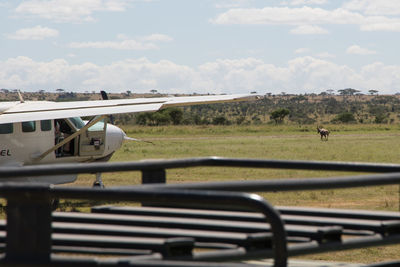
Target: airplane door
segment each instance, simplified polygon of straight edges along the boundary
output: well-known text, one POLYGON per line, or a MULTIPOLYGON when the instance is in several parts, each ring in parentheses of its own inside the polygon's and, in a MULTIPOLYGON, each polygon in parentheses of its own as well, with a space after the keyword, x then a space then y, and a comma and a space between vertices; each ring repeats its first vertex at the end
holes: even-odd
POLYGON ((105 149, 105 136, 107 124, 103 120, 95 124, 89 128, 86 132, 80 135, 79 142, 79 156, 98 156, 103 154, 105 149))

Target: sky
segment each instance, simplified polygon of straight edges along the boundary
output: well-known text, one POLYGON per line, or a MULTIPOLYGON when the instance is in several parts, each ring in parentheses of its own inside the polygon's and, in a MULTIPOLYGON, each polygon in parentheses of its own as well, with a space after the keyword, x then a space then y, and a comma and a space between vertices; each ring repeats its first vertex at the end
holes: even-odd
POLYGON ((91 92, 96 91, 145 93, 155 90, 161 93, 175 94, 186 93, 244 93, 301 94, 353 88, 367 94, 369 90, 376 90, 381 94, 394 94, 400 91, 400 0, 394 0, 169 0, 30 0, 22 1, 0 0, 0 88, 34 91, 42 90, 53 92, 59 88, 75 92, 91 92))

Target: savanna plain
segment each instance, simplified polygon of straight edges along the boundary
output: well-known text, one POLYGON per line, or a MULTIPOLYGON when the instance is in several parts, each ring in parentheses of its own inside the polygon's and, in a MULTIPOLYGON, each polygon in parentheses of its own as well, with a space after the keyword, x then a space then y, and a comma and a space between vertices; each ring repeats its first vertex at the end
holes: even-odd
MULTIPOLYGON (((314 125, 273 125, 210 126, 160 126, 156 127, 142 126, 121 126, 128 136, 152 142, 153 144, 142 142, 126 142, 120 150, 115 153, 111 161, 117 162, 156 159, 172 159, 215 156, 236 158, 306 160, 357 162, 400 163, 400 126, 396 124, 339 124, 323 125, 331 131, 328 141, 321 141, 314 125)), ((399 185, 355 188, 350 189, 267 193, 260 193, 265 199, 274 205, 378 210, 399 211, 399 185)), ((211 167, 196 167, 194 168, 172 169, 167 171, 167 183, 176 183, 265 179, 327 177, 363 174, 346 172, 239 168, 211 167)), ((303 257, 308 259, 368 263, 397 259, 400 246, 388 246, 314 255, 303 257)), ((139 185, 141 181, 141 172, 127 172, 123 173, 103 173, 103 180, 107 187, 126 185, 139 185)), ((77 181, 71 186, 91 186, 94 180, 94 175, 80 175, 77 181)), ((81 209, 85 205, 100 204, 98 203, 64 202, 59 209, 81 209)))

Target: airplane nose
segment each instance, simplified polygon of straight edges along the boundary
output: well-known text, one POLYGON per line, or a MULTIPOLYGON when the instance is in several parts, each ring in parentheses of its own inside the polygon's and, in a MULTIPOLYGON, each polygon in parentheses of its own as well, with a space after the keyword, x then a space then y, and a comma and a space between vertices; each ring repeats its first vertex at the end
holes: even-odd
POLYGON ((116 126, 111 124, 107 124, 106 139, 106 154, 112 153, 121 147, 126 135, 123 130, 116 126))

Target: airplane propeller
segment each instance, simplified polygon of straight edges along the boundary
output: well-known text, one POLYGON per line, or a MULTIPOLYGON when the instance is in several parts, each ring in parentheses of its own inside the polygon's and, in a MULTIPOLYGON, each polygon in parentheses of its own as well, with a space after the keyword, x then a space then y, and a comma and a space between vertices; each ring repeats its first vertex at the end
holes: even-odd
MULTIPOLYGON (((124 140, 131 141, 143 142, 152 144, 154 145, 154 143, 152 143, 152 142, 139 139, 128 137, 124 132, 124 140)), ((108 95, 105 91, 101 90, 100 92, 103 100, 109 100, 108 95)), ((112 115, 109 116, 111 124, 114 124, 114 119, 112 115)))
MULTIPOLYGON (((100 92, 103 100, 109 100, 108 95, 105 91, 101 90, 100 92)), ((109 115, 109 117, 111 124, 114 124, 114 117, 111 115, 109 115)))
POLYGON ((129 141, 133 141, 142 142, 149 143, 154 145, 154 143, 150 141, 143 140, 130 137, 128 137, 125 133, 124 138, 124 140, 129 141))

